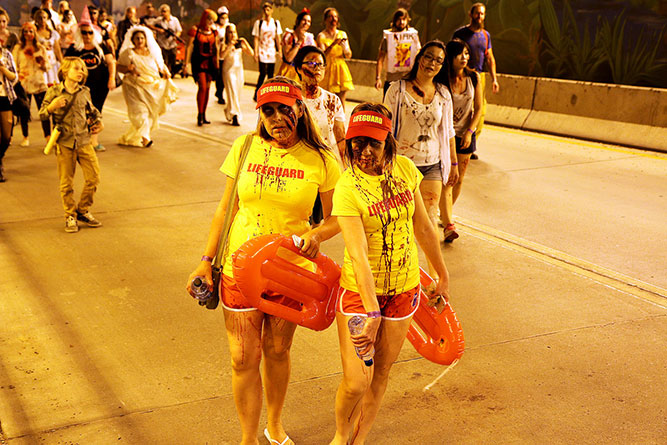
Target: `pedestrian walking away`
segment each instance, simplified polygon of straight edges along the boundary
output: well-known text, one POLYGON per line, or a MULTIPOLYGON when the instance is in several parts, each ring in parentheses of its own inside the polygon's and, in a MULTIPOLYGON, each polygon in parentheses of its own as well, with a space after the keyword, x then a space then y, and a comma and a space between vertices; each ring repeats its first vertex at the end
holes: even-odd
POLYGON ((440 277, 430 301, 438 301, 442 297, 449 300, 449 278, 437 238, 437 233, 430 222, 418 187, 423 175, 408 158, 398 155, 396 142, 391 133, 391 111, 383 105, 363 103, 353 109, 346 135, 346 159, 348 166, 337 184, 334 194, 332 213, 337 219, 345 240, 345 254, 336 309, 336 319, 344 377, 337 391, 335 403, 336 432, 331 445, 364 444, 380 408, 392 365, 396 361, 419 303, 420 277, 416 239, 440 277))
POLYGON ((85 63, 78 57, 65 57, 58 73, 60 83, 48 89, 39 112, 40 117, 44 120, 52 116, 57 125, 59 133, 55 149, 60 180, 60 192, 65 214, 65 231, 71 233, 79 231, 78 220, 90 227, 98 227, 102 225, 89 210, 93 203, 93 199, 99 183, 100 178, 98 158, 90 142, 90 134, 100 132, 103 127, 100 112, 93 106, 89 88, 85 86, 87 71, 85 63), (78 204, 74 198, 74 176, 77 162, 81 167, 84 175, 84 185, 78 204))
MULTIPOLYGON (((296 325, 280 318, 266 314, 250 306, 236 285, 232 271, 231 256, 246 240, 269 234, 298 235, 303 240, 301 251, 313 259, 319 250, 320 243, 336 234, 339 230, 334 218, 330 218, 334 187, 340 175, 337 162, 327 146, 321 139, 296 83, 284 77, 276 77, 267 81, 258 91, 259 123, 256 131, 235 141, 221 168, 227 179, 223 195, 215 214, 201 262, 189 277, 187 288, 192 295, 191 281, 196 277, 205 277, 210 289, 212 285, 211 261, 216 252, 226 212, 233 212, 223 263, 220 291, 232 364, 232 389, 242 432, 242 443, 257 443, 263 391, 267 402, 267 423, 264 434, 271 443, 292 444, 283 426, 282 413, 290 376, 290 350, 296 325), (307 221, 316 195, 321 197, 325 211, 326 221, 313 230, 307 221), (242 165, 239 160, 246 138, 251 138, 246 158, 242 165), (236 176, 239 190, 232 195, 236 176), (226 207, 233 196, 232 207, 226 207), (260 363, 263 359, 264 365, 260 374, 260 363)), ((289 260, 302 266, 311 261, 295 256, 289 260)), ((284 300, 283 296, 271 294, 268 298, 284 300)))

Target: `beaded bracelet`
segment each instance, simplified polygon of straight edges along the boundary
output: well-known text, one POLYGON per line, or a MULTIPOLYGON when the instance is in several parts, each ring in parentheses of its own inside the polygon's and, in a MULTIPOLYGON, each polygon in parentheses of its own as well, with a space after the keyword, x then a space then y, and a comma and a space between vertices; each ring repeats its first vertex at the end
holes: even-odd
POLYGON ((201 258, 201 261, 206 261, 210 263, 213 261, 213 258, 209 256, 205 255, 204 254, 201 258))

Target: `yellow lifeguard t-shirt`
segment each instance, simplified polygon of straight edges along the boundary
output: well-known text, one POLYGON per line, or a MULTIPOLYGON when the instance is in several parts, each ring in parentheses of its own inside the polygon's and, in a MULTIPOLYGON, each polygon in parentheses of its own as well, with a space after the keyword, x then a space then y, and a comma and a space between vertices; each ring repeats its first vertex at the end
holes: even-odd
MULTIPOLYGON (((238 181, 239 209, 230 227, 229 242, 223 270, 224 274, 233 277, 230 255, 247 241, 261 235, 280 233, 289 236, 293 234, 301 235, 310 229, 308 219, 312 212, 314 202, 318 193, 332 190, 340 176, 339 166, 333 154, 326 152, 319 153, 301 142, 288 149, 276 148, 258 136, 252 136, 253 140, 238 181)), ((220 169, 223 173, 232 178, 236 175, 238 163, 245 136, 241 136, 236 140, 220 169)))
MULTIPOLYGON (((394 295, 416 287, 419 282, 419 271, 418 252, 413 229, 413 217, 415 209, 414 194, 423 177, 412 161, 403 156, 397 156, 391 173, 388 177, 367 175, 357 168, 349 168, 344 172, 336 186, 334 194, 332 216, 361 216, 368 244, 368 255, 371 269, 375 281, 376 293, 380 295, 394 295)), ((340 285, 346 289, 358 292, 353 266, 346 247, 340 285)))

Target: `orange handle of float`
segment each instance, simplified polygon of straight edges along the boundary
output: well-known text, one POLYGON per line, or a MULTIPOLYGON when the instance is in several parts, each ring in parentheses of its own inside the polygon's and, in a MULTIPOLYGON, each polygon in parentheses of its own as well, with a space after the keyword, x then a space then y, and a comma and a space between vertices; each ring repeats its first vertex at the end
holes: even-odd
POLYGON ((259 236, 244 243, 232 256, 234 277, 238 287, 251 305, 264 312, 315 330, 324 330, 332 323, 335 316, 335 301, 338 291, 338 284, 340 276, 340 267, 332 260, 320 252, 314 259, 304 256, 291 239, 279 234, 259 236), (279 248, 284 248, 309 260, 317 266, 316 273, 305 269, 277 255, 279 248), (279 294, 300 303, 300 309, 285 306, 279 301, 266 299, 266 293, 279 294))
POLYGON ((413 317, 412 323, 409 329, 407 337, 418 353, 432 362, 444 365, 449 365, 460 358, 464 352, 465 342, 460 322, 450 304, 446 305, 442 313, 438 313, 437 308, 428 306, 428 296, 424 293, 423 289, 434 283, 433 279, 420 267, 420 281, 421 285, 419 306, 413 317))

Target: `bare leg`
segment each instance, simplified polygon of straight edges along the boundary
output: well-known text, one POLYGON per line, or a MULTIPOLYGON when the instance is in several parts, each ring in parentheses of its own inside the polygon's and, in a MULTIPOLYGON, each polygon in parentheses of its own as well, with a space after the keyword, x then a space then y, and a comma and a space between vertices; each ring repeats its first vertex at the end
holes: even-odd
MULTIPOLYGON (((427 213, 432 224, 437 233, 441 233, 438 227, 438 205, 440 201, 440 197, 442 188, 442 181, 438 180, 423 180, 420 185, 420 189, 426 209, 427 213)), ((433 266, 432 266, 430 262, 428 263, 430 275, 437 280, 437 275, 433 266)))
POLYGON ((335 404, 336 434, 330 445, 343 445, 347 444, 353 426, 360 412, 362 398, 369 387, 373 376, 373 367, 367 367, 357 356, 351 341, 347 323, 349 318, 336 312, 336 318, 343 371, 343 378, 337 391, 335 404))
POLYGON ((236 408, 242 431, 242 445, 258 444, 257 437, 262 404, 262 385, 259 368, 261 357, 261 340, 262 324, 264 320, 264 314, 259 311, 234 312, 224 309, 226 328, 232 363, 232 386, 236 408))
MULTIPOLYGON (((267 417, 268 423, 267 428, 272 439, 282 443, 287 435, 282 425, 281 416, 288 386, 291 368, 290 355, 290 349, 296 325, 274 316, 266 315, 262 340, 262 347, 264 355, 263 372, 265 391, 267 403, 267 417)), ((290 439, 286 444, 294 444, 290 439)))
POLYGON ((459 177, 458 182, 454 185, 452 195, 452 203, 455 203, 461 193, 462 183, 469 164, 471 154, 457 154, 457 161, 459 165, 459 177))
POLYGON ((441 197, 439 202, 440 210, 440 215, 443 226, 445 227, 450 224, 453 224, 453 209, 452 211, 453 204, 452 187, 443 185, 441 197))

